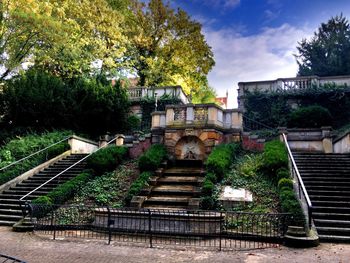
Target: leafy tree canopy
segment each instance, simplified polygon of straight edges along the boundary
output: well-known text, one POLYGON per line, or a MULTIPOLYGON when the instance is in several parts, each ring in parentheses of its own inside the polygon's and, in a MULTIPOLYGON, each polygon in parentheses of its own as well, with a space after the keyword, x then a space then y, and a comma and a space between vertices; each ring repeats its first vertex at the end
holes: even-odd
POLYGON ((321 25, 310 40, 303 39, 297 47, 299 54, 296 55, 297 62, 299 66, 298 76, 308 76, 312 75, 325 76, 346 75, 350 74, 350 29, 348 20, 341 14, 340 16, 333 17, 326 23, 322 23, 321 25))
POLYGON ((169 4, 164 4, 162 0, 151 0, 146 4, 135 0, 131 5, 132 14, 128 18, 127 28, 126 31, 130 42, 127 51, 127 64, 136 72, 140 79, 140 85, 144 86, 163 85, 181 85, 187 94, 202 87, 207 85, 207 80, 206 76, 214 65, 213 54, 201 31, 201 25, 197 22, 192 20, 186 12, 180 9, 176 10, 172 9, 169 4))

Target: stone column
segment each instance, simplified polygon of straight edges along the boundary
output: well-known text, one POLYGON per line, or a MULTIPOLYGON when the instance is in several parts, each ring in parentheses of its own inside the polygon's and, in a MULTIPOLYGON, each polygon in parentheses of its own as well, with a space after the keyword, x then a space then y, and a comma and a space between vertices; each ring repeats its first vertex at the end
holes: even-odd
POLYGON ((279 127, 277 128, 279 133, 279 138, 281 142, 285 141, 283 140, 283 136, 282 134, 284 133, 288 139, 287 135, 288 135, 287 127, 279 127))
POLYGON ((324 126, 326 127, 321 127, 322 133, 322 141, 324 152, 325 153, 333 153, 333 144, 331 134, 331 129, 333 129, 329 126, 324 126))
POLYGON ((186 109, 186 124, 192 124, 194 120, 194 109, 192 105, 189 105, 186 109))
POLYGON ((116 146, 120 146, 124 145, 124 142, 125 136, 121 134, 117 134, 116 137, 116 146))
POLYGON ((171 125, 173 124, 174 120, 174 110, 173 108, 170 108, 166 109, 166 126, 171 125))

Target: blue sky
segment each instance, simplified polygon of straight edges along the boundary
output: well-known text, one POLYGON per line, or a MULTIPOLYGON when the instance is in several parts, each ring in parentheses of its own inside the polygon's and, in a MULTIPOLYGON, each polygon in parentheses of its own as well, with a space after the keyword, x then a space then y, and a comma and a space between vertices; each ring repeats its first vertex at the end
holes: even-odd
POLYGON ((350 0, 172 0, 171 5, 175 8, 180 7, 190 14, 192 18, 202 23, 205 36, 214 53, 216 64, 208 76, 209 84, 216 89, 219 96, 224 96, 228 89, 230 108, 237 106, 236 98, 237 94, 238 82, 260 80, 275 79, 281 77, 292 77, 296 75, 297 67, 294 56, 296 50, 297 42, 305 38, 310 38, 322 22, 326 22, 330 18, 341 13, 350 20, 350 0))

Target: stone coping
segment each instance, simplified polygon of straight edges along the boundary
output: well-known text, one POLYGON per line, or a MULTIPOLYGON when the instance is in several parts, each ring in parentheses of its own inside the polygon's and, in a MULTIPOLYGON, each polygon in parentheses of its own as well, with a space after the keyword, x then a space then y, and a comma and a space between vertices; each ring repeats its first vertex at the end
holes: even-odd
POLYGON ((348 129, 348 130, 344 132, 340 135, 336 137, 333 141, 333 144, 336 143, 341 140, 345 137, 349 135, 350 133, 350 129, 348 129))
POLYGON ((97 142, 93 141, 92 140, 77 136, 78 135, 73 135, 69 138, 72 139, 74 139, 79 140, 83 142, 84 142, 98 146, 99 144, 97 142))
POLYGON ((182 108, 195 107, 193 108, 200 107, 213 107, 223 111, 224 112, 242 112, 241 110, 237 108, 235 109, 225 109, 218 105, 214 103, 202 104, 198 104, 188 103, 190 104, 176 105, 172 105, 174 104, 168 105, 166 105, 165 109, 174 108, 182 108))

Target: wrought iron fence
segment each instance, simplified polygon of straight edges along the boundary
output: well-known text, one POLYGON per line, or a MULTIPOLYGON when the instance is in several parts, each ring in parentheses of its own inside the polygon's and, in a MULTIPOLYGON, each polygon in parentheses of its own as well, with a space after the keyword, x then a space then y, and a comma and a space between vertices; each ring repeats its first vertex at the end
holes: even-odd
POLYGON ((156 209, 142 209, 99 207, 77 206, 44 206, 31 204, 29 211, 35 227, 35 231, 45 235, 50 235, 54 238, 76 238, 104 240, 109 243, 114 242, 140 243, 149 247, 170 246, 186 246, 212 248, 220 250, 234 250, 276 247, 281 243, 285 232, 289 214, 263 214, 216 211, 188 211, 156 209))
POLYGON ((9 256, 1 254, 0 255, 0 262, 12 263, 17 262, 21 263, 25 263, 25 262, 16 258, 9 256))

